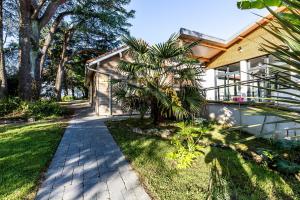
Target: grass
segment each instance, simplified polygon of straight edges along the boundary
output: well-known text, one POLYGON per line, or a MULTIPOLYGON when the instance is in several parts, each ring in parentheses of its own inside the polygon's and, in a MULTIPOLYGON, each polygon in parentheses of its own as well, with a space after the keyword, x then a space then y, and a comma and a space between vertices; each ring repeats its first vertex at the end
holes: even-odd
POLYGON ((38 122, 34 124, 18 125, 10 125, 0 126, 0 199, 11 200, 30 199, 34 199, 35 193, 38 187, 40 179, 44 170, 45 170, 51 159, 57 147, 62 136, 65 125, 63 122, 38 122))
MULTIPOLYGON (((171 145, 169 140, 165 140, 159 137, 140 135, 132 132, 132 127, 151 128, 149 121, 141 121, 133 119, 123 121, 107 122, 108 128, 128 159, 130 160, 133 167, 138 172, 143 183, 154 199, 170 200, 177 199, 237 199, 241 200, 262 199, 283 199, 287 200, 292 199, 300 199, 300 181, 296 177, 290 176, 285 176, 253 162, 245 159, 237 152, 229 149, 223 149, 215 147, 208 147, 204 149, 204 155, 199 157, 193 164, 191 168, 181 170, 173 168, 171 162, 165 158, 166 153, 175 148, 171 145)), ((229 143, 238 141, 249 136, 233 132, 226 134, 222 133, 217 127, 202 137, 203 142, 216 142, 229 143)), ((256 139, 239 144, 241 148, 250 148, 251 146, 262 147, 272 147, 264 140, 256 139)))

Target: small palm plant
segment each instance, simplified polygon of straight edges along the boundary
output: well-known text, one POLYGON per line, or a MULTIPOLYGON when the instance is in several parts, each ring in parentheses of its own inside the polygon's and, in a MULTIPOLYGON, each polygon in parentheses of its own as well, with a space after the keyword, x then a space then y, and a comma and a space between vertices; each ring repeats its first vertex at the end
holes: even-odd
POLYGON ((166 42, 151 46, 143 40, 128 36, 123 38, 123 42, 129 47, 128 54, 131 60, 120 60, 118 68, 124 78, 121 80, 116 80, 114 84, 114 94, 117 100, 122 102, 123 106, 132 109, 137 110, 143 115, 150 110, 154 123, 157 123, 166 118, 185 119, 190 119, 195 115, 199 114, 205 100, 200 86, 201 76, 203 71, 198 60, 192 58, 192 47, 198 43, 186 44, 184 45, 179 43, 178 35, 172 35, 166 42))

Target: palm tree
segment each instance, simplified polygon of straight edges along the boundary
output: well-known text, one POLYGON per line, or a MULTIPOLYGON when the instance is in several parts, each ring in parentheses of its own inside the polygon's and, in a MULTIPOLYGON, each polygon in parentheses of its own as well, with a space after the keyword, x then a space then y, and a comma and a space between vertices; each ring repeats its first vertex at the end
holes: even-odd
POLYGON ((204 100, 203 94, 200 87, 200 76, 203 71, 198 60, 192 58, 192 48, 196 43, 183 45, 179 43, 178 35, 173 35, 165 42, 151 46, 143 40, 128 36, 123 38, 123 42, 129 47, 128 54, 131 60, 120 60, 118 67, 124 79, 115 81, 114 90, 114 94, 117 100, 121 101, 124 107, 140 111, 142 116, 150 109, 154 123, 157 123, 166 118, 186 119, 190 119, 195 115, 200 113, 204 100))

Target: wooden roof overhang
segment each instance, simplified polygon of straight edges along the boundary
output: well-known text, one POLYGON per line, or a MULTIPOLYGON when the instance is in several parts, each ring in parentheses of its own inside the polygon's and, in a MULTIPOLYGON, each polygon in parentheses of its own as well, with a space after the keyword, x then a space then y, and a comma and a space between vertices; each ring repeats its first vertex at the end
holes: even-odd
MULTIPOLYGON (((218 56, 226 52, 230 47, 244 39, 250 34, 256 30, 260 27, 271 21, 274 17, 271 13, 269 15, 261 19, 255 23, 245 28, 244 30, 230 38, 229 40, 225 40, 207 35, 194 31, 189 30, 184 28, 180 29, 180 39, 185 43, 195 42, 199 42, 199 44, 193 48, 193 57, 199 59, 199 60, 208 64, 212 61, 218 58, 218 56)), ((281 7, 276 10, 276 12, 282 12, 286 10, 286 7, 281 7)))

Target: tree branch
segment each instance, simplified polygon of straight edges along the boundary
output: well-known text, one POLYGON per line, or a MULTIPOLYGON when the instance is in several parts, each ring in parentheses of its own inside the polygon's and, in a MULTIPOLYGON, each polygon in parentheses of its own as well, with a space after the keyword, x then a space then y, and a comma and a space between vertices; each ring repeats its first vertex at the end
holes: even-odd
POLYGON ((68 12, 64 12, 59 14, 52 25, 49 32, 46 37, 43 46, 41 53, 42 54, 40 62, 40 73, 42 73, 44 62, 45 64, 46 56, 47 52, 53 39, 53 37, 60 23, 63 19, 65 16, 70 15, 73 13, 70 11, 68 12))
POLYGON ((39 20, 39 22, 40 28, 44 27, 51 19, 57 10, 60 5, 64 4, 67 0, 52 0, 52 1, 48 6, 46 9, 45 13, 43 15, 39 20))
POLYGON ((37 4, 35 1, 35 4, 34 8, 35 8, 34 12, 32 16, 32 19, 36 19, 38 16, 40 11, 46 2, 48 0, 39 0, 39 1, 37 4))

